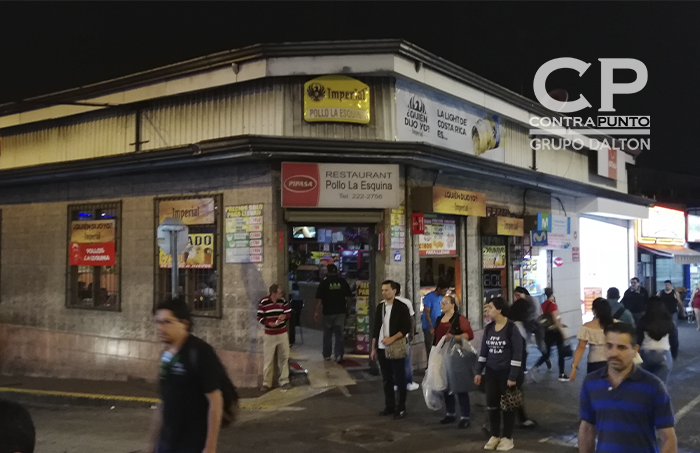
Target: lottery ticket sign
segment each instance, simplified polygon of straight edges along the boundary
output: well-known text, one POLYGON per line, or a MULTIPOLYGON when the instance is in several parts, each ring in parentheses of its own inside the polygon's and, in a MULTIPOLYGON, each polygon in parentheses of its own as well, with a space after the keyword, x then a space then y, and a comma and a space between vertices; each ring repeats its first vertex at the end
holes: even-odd
POLYGON ((246 263, 263 263, 263 204, 250 204, 246 205, 229 206, 225 208, 225 230, 226 252, 226 263, 233 263, 237 264, 246 263))

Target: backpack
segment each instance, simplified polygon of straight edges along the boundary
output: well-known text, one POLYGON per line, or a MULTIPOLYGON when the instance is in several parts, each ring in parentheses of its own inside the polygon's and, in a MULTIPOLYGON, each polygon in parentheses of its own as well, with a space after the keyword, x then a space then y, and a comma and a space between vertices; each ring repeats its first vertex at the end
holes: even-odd
MULTIPOLYGON (((230 426, 236 419, 239 407, 239 396, 235 387, 219 358, 215 354, 216 360, 216 366, 221 378, 220 389, 222 394, 223 406, 221 426, 223 428, 230 426)), ((197 348, 191 348, 190 353, 190 362, 196 371, 197 357, 197 348)))

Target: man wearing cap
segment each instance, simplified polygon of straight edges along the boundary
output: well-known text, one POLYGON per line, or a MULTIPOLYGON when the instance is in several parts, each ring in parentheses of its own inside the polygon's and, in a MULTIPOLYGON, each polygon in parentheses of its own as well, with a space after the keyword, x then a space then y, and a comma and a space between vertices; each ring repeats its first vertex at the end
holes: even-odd
POLYGON ((347 281, 338 275, 338 267, 334 264, 328 264, 327 269, 327 276, 319 285, 316 295, 317 301, 314 320, 319 323, 321 316, 321 311, 323 316, 323 348, 322 353, 325 360, 331 360, 332 347, 334 343, 335 360, 339 363, 343 360, 344 354, 343 332, 348 308, 352 295, 351 289, 347 281), (336 336, 333 344, 333 336, 336 336))
POLYGON ((623 304, 619 302, 620 296, 619 290, 615 287, 610 287, 607 292, 607 301, 611 307, 611 311, 614 318, 622 322, 626 322, 634 326, 636 325, 635 320, 632 314, 623 304))

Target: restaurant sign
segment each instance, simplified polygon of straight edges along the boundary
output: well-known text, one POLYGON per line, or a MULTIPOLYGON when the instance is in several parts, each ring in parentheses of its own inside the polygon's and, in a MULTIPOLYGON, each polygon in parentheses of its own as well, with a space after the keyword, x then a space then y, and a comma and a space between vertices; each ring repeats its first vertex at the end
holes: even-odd
POLYGON ((115 220, 98 220, 96 221, 75 221, 71 222, 71 238, 69 246, 69 261, 71 266, 114 266, 116 261, 115 238, 115 220))

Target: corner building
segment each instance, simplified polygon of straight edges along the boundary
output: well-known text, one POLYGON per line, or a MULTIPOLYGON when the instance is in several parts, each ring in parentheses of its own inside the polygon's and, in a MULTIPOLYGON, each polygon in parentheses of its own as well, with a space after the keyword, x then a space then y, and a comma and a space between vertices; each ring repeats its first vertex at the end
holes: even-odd
MULTIPOLYGON (((271 283, 279 282, 297 303, 304 302, 301 326, 312 326, 315 289, 327 263, 336 263, 355 291, 356 301, 346 327, 358 353, 367 354, 373 306, 381 299, 380 282, 389 277, 401 283, 420 320, 422 296, 433 289, 439 277, 448 278, 461 308, 477 331, 483 325, 482 303, 499 294, 511 300, 514 286, 526 286, 539 298, 545 286, 553 286, 564 321, 574 333, 582 323, 585 279, 582 263, 595 267, 597 246, 587 251, 580 222, 583 217, 624 229, 621 290, 637 262, 632 220, 646 217, 649 200, 628 195, 626 165, 633 165, 635 156, 616 150, 616 172, 600 171, 598 150, 532 149, 530 118, 557 115, 516 94, 403 41, 366 41, 252 46, 19 103, 0 105, 0 210, 1 214, 0 319, 0 373, 96 379, 156 378, 154 363, 161 348, 152 323, 152 307, 170 294, 171 258, 158 248, 157 227, 165 218, 176 216, 188 225, 188 245, 179 257, 179 288, 194 310, 196 334, 215 346, 238 386, 255 386, 261 383, 262 332, 255 320, 256 305, 271 283)), ((416 367, 426 360, 419 333, 413 348, 416 367)))

